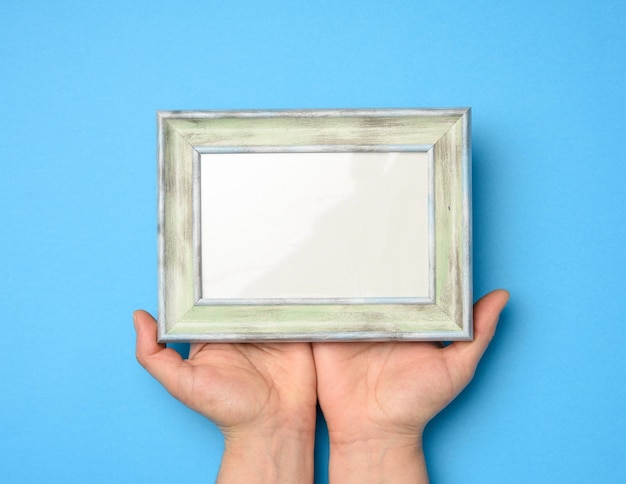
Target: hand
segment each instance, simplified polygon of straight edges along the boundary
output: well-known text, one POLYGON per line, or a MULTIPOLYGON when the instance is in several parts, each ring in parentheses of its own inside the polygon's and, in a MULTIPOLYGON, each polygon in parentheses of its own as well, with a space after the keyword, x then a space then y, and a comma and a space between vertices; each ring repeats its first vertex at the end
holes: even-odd
POLYGON ((469 382, 481 357, 493 336, 499 315, 508 300, 508 292, 501 290, 492 292, 476 303, 474 310, 474 340, 470 342, 455 342, 443 348, 436 343, 412 342, 368 343, 317 343, 312 346, 317 373, 319 402, 327 423, 331 448, 330 477, 338 482, 428 482, 421 446, 421 435, 426 424, 458 394, 469 382))
POLYGON ((238 482, 299 482, 313 481, 313 452, 316 410, 316 379, 311 345, 302 343, 258 344, 192 344, 188 359, 184 359, 175 351, 157 343, 156 321, 145 311, 137 311, 133 317, 137 334, 136 358, 176 399, 210 419, 220 428, 225 438, 225 452, 218 481, 223 480, 238 482))

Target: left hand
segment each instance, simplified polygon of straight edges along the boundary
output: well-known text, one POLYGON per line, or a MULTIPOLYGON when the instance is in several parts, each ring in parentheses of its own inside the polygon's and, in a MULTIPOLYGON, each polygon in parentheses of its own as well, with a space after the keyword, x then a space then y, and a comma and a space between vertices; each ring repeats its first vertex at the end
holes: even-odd
POLYGON ((317 400, 315 367, 310 343, 254 344, 192 343, 188 359, 184 359, 174 350, 157 343, 157 322, 146 312, 138 311, 133 315, 137 334, 136 355, 141 365, 165 387, 174 397, 214 422, 224 434, 226 450, 220 473, 221 479, 231 482, 305 482, 312 479, 312 462, 317 400))

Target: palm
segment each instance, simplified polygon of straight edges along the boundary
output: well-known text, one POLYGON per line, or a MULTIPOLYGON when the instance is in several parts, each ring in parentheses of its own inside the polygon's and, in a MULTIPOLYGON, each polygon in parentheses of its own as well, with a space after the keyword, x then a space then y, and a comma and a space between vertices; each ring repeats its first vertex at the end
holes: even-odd
POLYGON ((155 322, 147 313, 140 312, 138 316, 138 359, 165 387, 172 395, 191 408, 211 419, 225 432, 234 432, 247 428, 276 425, 276 418, 280 415, 281 425, 303 425, 311 422, 301 422, 298 416, 309 415, 314 419, 316 400, 316 386, 315 369, 310 345, 302 343, 273 344, 195 344, 191 346, 189 358, 184 360, 173 350, 156 344, 155 322), (293 422, 285 422, 285 416, 293 416, 293 422))
POLYGON ((498 316, 509 296, 505 291, 495 291, 477 303, 474 310, 475 330, 475 340, 471 342, 458 342, 443 348, 433 343, 413 343, 401 342, 379 343, 316 343, 313 348, 318 384, 318 398, 330 432, 337 439, 346 441, 368 438, 386 433, 418 434, 430 419, 450 402, 470 381, 479 360, 493 335, 498 316))
POLYGON ((273 417, 277 411, 289 413, 299 411, 301 406, 315 406, 315 372, 310 345, 303 344, 263 345, 241 344, 204 344, 192 346, 189 359, 182 363, 185 368, 179 378, 181 384, 179 398, 190 407, 209 417, 222 427, 230 427, 243 424, 260 423, 273 417))
POLYGON ((458 375, 451 373, 441 349, 430 343, 352 343, 321 344, 313 347, 318 374, 318 389, 319 399, 330 429, 347 434, 365 429, 362 423, 366 422, 376 431, 417 431, 458 393, 462 387, 458 375))

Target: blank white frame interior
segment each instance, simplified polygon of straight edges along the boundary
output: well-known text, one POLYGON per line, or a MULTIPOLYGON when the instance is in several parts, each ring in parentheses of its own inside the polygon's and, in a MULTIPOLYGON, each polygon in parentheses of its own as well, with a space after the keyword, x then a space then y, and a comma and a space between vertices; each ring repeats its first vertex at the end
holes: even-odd
POLYGON ((404 300, 428 297, 432 271, 429 263, 428 224, 428 156, 423 152, 364 152, 304 153, 284 151, 279 152, 209 153, 200 156, 201 270, 201 295, 204 303, 254 302, 262 304, 268 300, 296 303, 317 300, 382 298, 404 300))

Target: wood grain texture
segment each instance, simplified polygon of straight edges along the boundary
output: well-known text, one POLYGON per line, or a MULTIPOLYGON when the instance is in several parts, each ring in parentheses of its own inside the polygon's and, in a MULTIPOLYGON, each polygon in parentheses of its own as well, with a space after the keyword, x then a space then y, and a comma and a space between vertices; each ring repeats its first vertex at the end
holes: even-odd
POLYGON ((159 336, 162 341, 288 341, 353 340, 447 340, 469 339, 472 335, 471 306, 470 134, 469 109, 405 109, 401 110, 325 110, 291 111, 163 112, 158 114, 159 196, 159 336), (344 150, 367 151, 394 151, 407 146, 418 147, 432 156, 431 193, 431 263, 434 267, 431 287, 432 301, 419 304, 333 304, 199 305, 199 270, 197 194, 198 186, 197 159, 199 152, 218 149, 238 151, 262 147, 279 151, 285 146, 293 150, 323 147, 320 151, 344 150))

